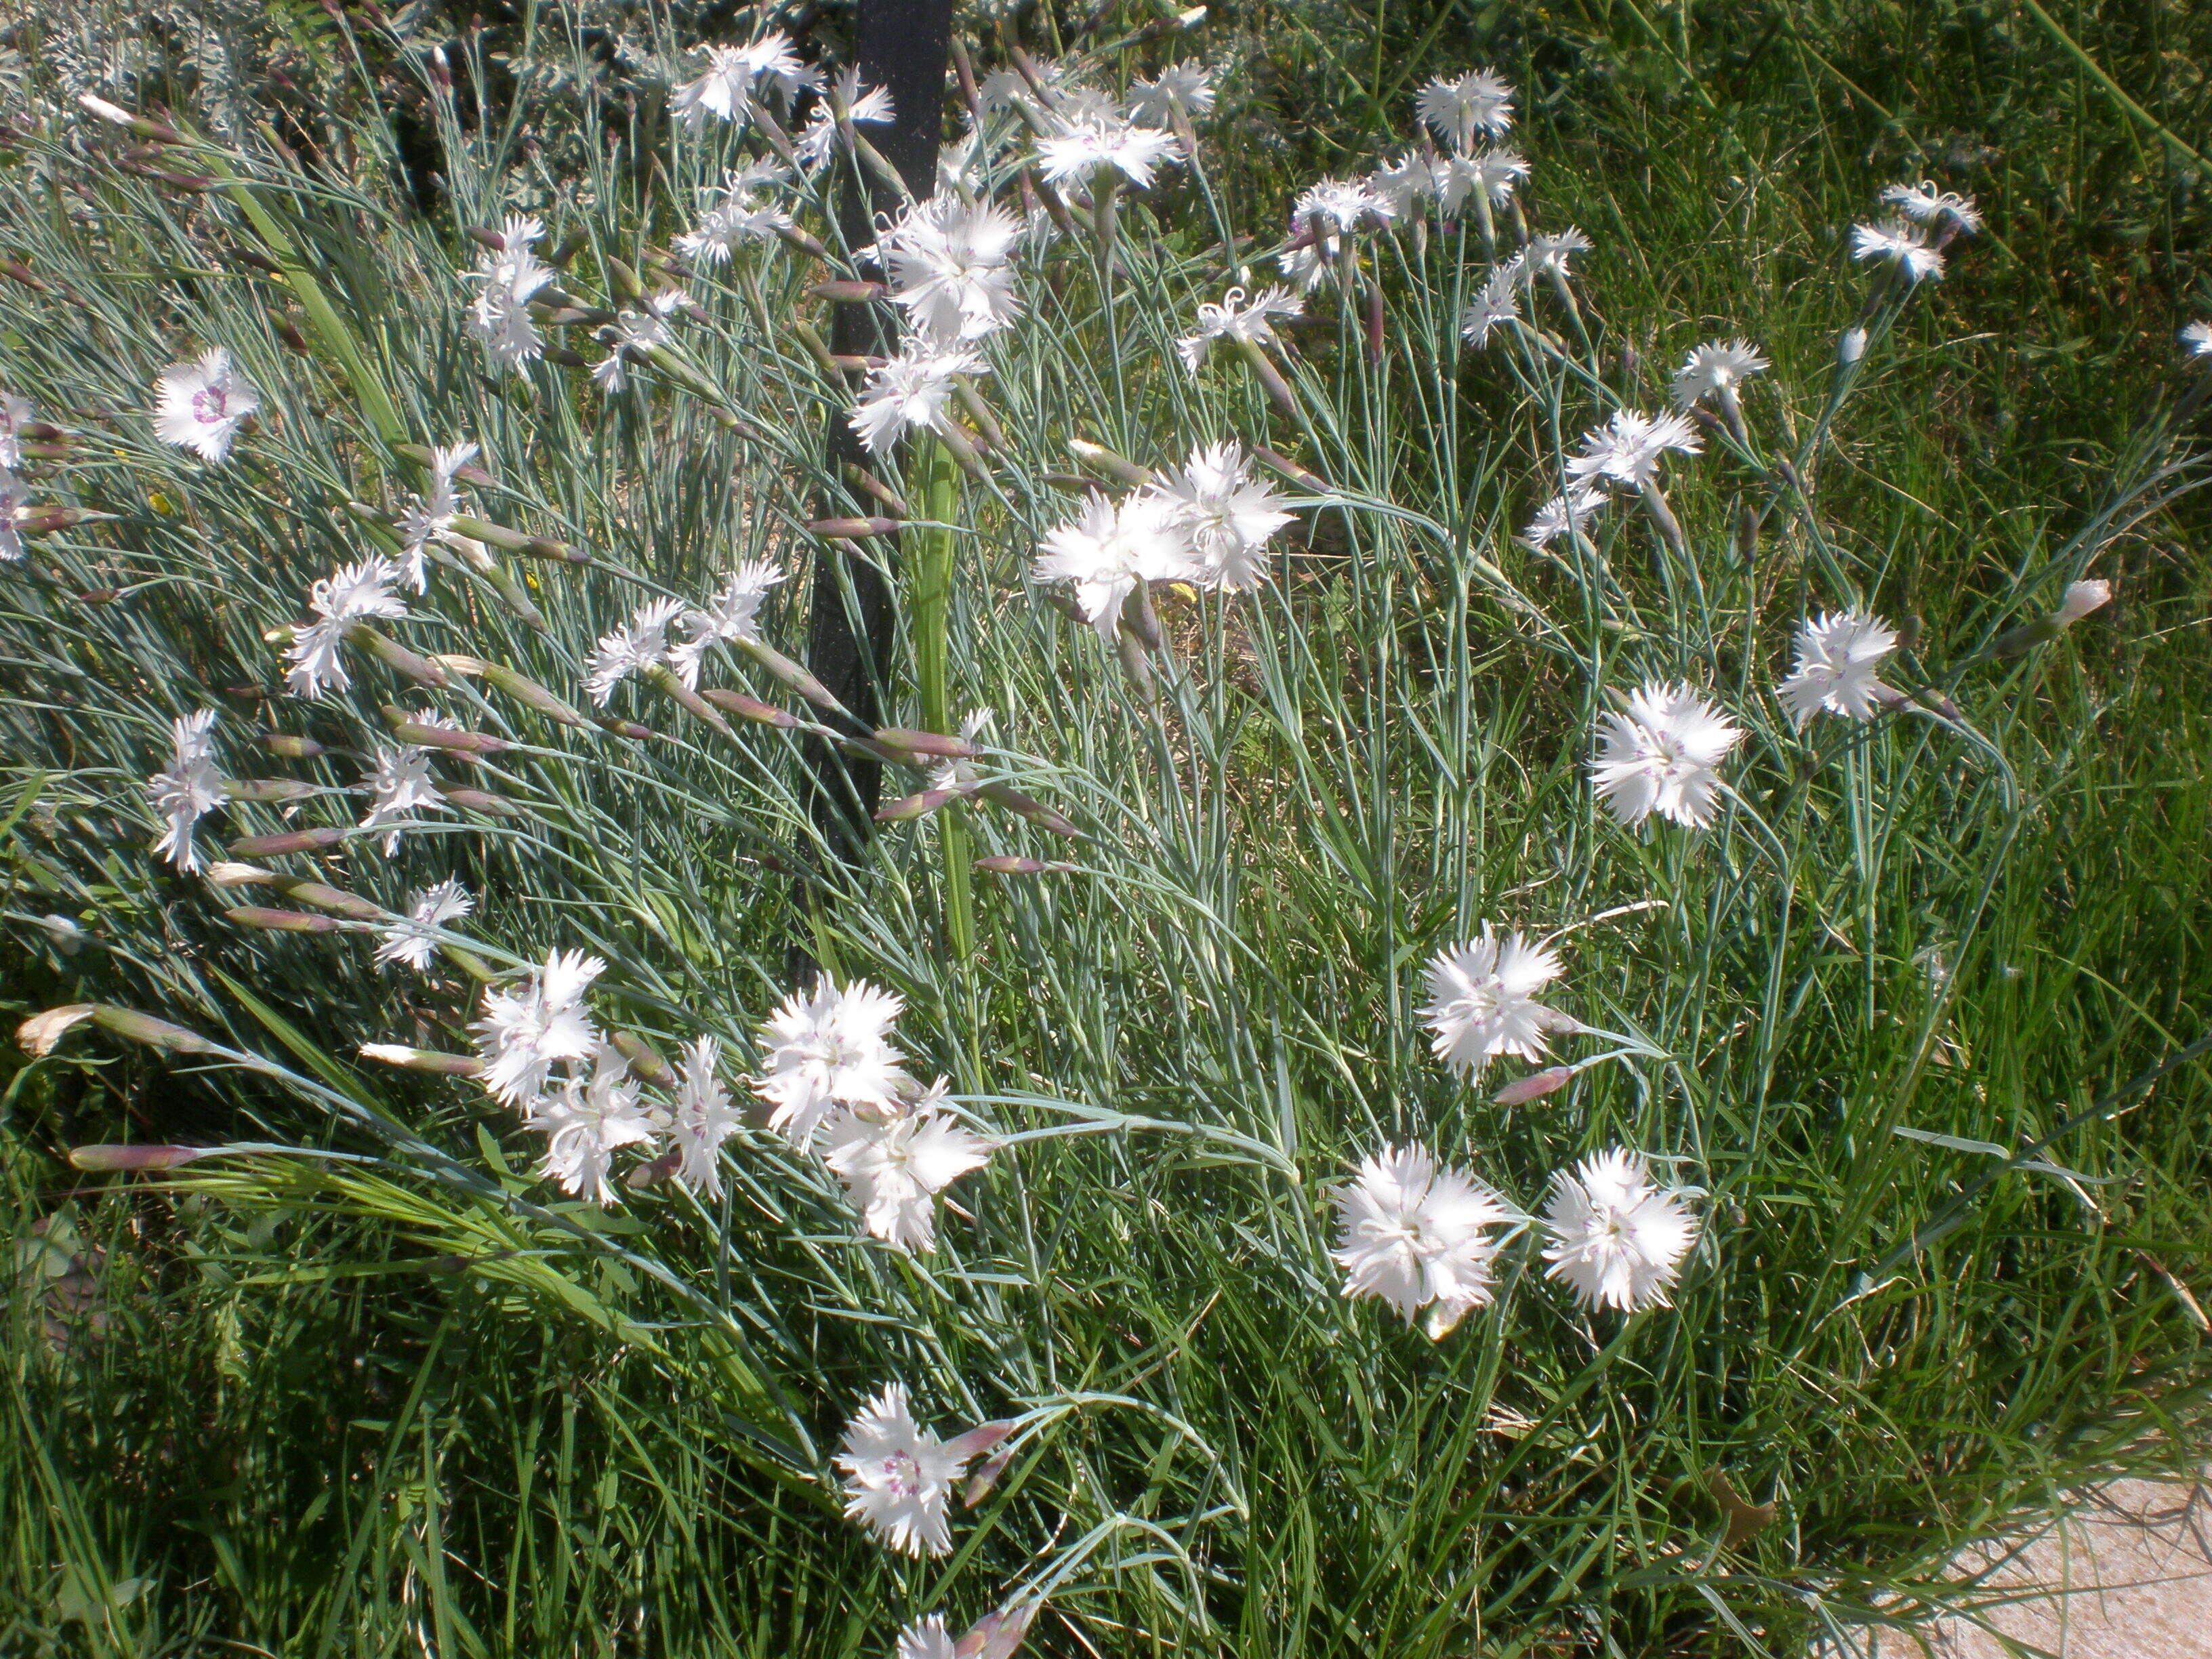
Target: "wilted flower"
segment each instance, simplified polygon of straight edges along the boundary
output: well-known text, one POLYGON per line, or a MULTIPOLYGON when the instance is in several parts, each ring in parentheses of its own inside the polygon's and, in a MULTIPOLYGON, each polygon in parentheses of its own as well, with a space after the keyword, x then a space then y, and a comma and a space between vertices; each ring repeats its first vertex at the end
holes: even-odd
POLYGON ((723 1191, 719 1170, 719 1146, 741 1126, 740 1115, 732 1108, 729 1095, 717 1077, 721 1044, 711 1035, 702 1035, 684 1051, 670 1133, 681 1155, 674 1177, 691 1191, 718 1198, 723 1191))
POLYGON ((1750 376, 1767 370, 1771 365, 1748 341, 1739 339, 1729 342, 1711 342, 1694 348, 1671 380, 1671 392, 1677 404, 1685 410, 1712 395, 1732 404, 1741 384, 1750 376))
POLYGON ((542 1172, 571 1194, 603 1206, 613 1204, 616 1195, 608 1180, 615 1149, 651 1140, 656 1131, 631 1078, 627 1060, 610 1045, 599 1047, 591 1076, 566 1078, 555 1093, 542 1099, 526 1125, 549 1136, 542 1172))
POLYGON ((1425 1150, 1412 1147, 1388 1149, 1363 1161, 1356 1178, 1332 1190, 1342 1231, 1333 1258, 1346 1273, 1345 1297, 1372 1297, 1389 1304, 1410 1323, 1420 1308, 1436 1304, 1426 1328, 1433 1339, 1448 1334, 1470 1310, 1492 1300, 1492 1263, 1498 1247, 1487 1231, 1510 1218, 1494 1193, 1459 1170, 1437 1168, 1425 1150))
MULTIPOLYGON (((615 321, 599 331, 599 340, 611 347, 610 355, 592 368, 592 379, 605 392, 616 392, 624 390, 628 383, 627 363, 648 360, 654 349, 668 343, 672 331, 663 319, 666 312, 657 306, 653 311, 641 313, 627 307, 619 312, 615 321)), ((681 290, 665 290, 669 308, 682 302, 681 290)))
POLYGON ((902 1000, 860 979, 841 989, 824 975, 810 996, 793 992, 764 1024, 761 1035, 765 1054, 763 1073, 753 1081, 754 1091, 774 1106, 769 1126, 782 1132, 795 1146, 805 1148, 832 1108, 841 1104, 895 1110, 901 1090, 910 1083, 899 1066, 904 1056, 892 1046, 892 1025, 903 1007, 902 1000))
POLYGON ((418 973, 426 971, 437 945, 432 933, 449 921, 468 916, 474 908, 474 899, 459 880, 448 878, 416 894, 407 918, 393 924, 374 955, 377 965, 403 963, 418 973))
POLYGON ((1660 461, 1668 452, 1699 453, 1703 442, 1687 416, 1678 413, 1653 417, 1632 410, 1617 410, 1605 426, 1585 433, 1581 453, 1565 463, 1569 478, 1580 482, 1602 478, 1643 490, 1656 483, 1660 461))
POLYGON ((1202 303, 1198 307, 1198 331, 1178 341, 1178 352, 1189 373, 1197 374, 1208 344, 1218 338, 1255 343, 1276 343, 1273 319, 1294 317, 1301 313, 1304 302, 1296 295, 1279 286, 1262 290, 1248 303, 1242 286, 1228 289, 1220 305, 1202 303))
POLYGON ((942 344, 918 334, 903 341, 899 354, 870 371, 856 405, 847 415, 849 422, 872 455, 885 453, 909 431, 917 428, 939 433, 946 429, 958 375, 988 373, 981 359, 964 347, 942 344))
POLYGON ((668 659, 685 687, 696 690, 703 653, 717 643, 758 641, 758 613, 770 587, 786 579, 784 574, 769 561, 746 561, 738 565, 723 590, 708 608, 685 611, 679 623, 692 636, 668 651, 668 659))
POLYGON ((1681 1261, 1696 1241, 1698 1227, 1679 1192, 1653 1186, 1644 1157, 1617 1147, 1586 1158, 1573 1173, 1560 1171, 1545 1214, 1547 1277, 1568 1282, 1584 1307, 1606 1306, 1628 1313, 1666 1304, 1681 1261))
POLYGON ((793 147, 801 164, 812 167, 827 160, 835 150, 847 148, 844 125, 838 118, 837 109, 843 108, 845 120, 856 125, 884 125, 895 120, 895 106, 887 88, 863 86, 856 67, 848 66, 839 70, 793 147))
POLYGON ((1882 189, 1879 198, 1883 204, 1896 209, 1905 219, 1919 224, 1938 223, 1948 225, 1961 234, 1976 234, 1983 227, 1984 220, 1972 198, 1955 192, 1938 190, 1931 181, 1917 184, 1895 183, 1882 189))
POLYGON ((1541 550, 1563 533, 1576 533, 1607 503, 1608 498, 1600 489, 1583 484, 1574 484, 1564 494, 1552 497, 1535 514, 1518 539, 1533 549, 1541 550))
POLYGON ((1827 614, 1802 624, 1795 641, 1796 670, 1777 691, 1796 725, 1801 728, 1820 709, 1860 720, 1870 719, 1882 702, 1897 695, 1877 678, 1878 664, 1897 646, 1897 633, 1878 615, 1857 611, 1827 614))
POLYGON ((1493 330, 1518 320, 1518 286, 1516 270, 1503 267, 1486 278, 1482 289, 1463 312, 1460 321, 1464 339, 1477 348, 1484 347, 1493 330))
POLYGON ((173 757, 169 767, 149 778, 147 789, 154 806, 167 822, 167 830, 152 849, 157 857, 168 857, 178 869, 191 873, 201 866, 191 836, 198 818, 228 803, 228 793, 214 757, 210 732, 218 713, 210 708, 173 720, 173 757))
POLYGON ((528 1108, 543 1095, 552 1065, 590 1060, 599 1048, 599 1036, 583 1004, 584 994, 606 967, 602 960, 578 951, 556 951, 516 989, 489 988, 484 993, 483 1017, 472 1027, 486 1065, 481 1077, 488 1091, 504 1103, 528 1108))
POLYGON ((605 707, 616 685, 625 677, 669 660, 668 629, 687 609, 679 599, 664 598, 649 600, 639 608, 629 623, 602 635, 589 658, 586 687, 595 704, 605 707))
POLYGON ((1173 134, 1121 119, 1109 108, 1085 111, 1073 118, 1055 121, 1059 131, 1038 141, 1037 151, 1043 174, 1048 180, 1084 179, 1102 166, 1113 167, 1139 188, 1149 188, 1157 168, 1182 160, 1180 141, 1173 134))
MULTIPOLYGON (((394 745, 380 743, 375 745, 375 762, 370 781, 372 803, 359 828, 371 830, 420 811, 444 810, 445 800, 429 771, 430 750, 412 744, 394 745)), ((416 723, 455 730, 454 723, 434 714, 423 713, 410 717, 416 723)), ((392 828, 382 837, 381 850, 387 857, 396 851, 402 832, 392 828)))
POLYGON ((958 1176, 986 1164, 995 1145, 941 1113, 934 1103, 944 1097, 943 1079, 920 1102, 902 1110, 889 1111, 871 1108, 841 1111, 829 1120, 824 1133, 823 1162, 841 1177, 869 1233, 903 1250, 928 1252, 933 1249, 935 1195, 958 1176))
POLYGON ((755 198, 757 191, 784 179, 784 170, 772 161, 757 161, 727 172, 717 201, 712 186, 702 191, 711 200, 696 228, 676 238, 677 251, 705 264, 723 261, 743 245, 772 239, 793 228, 793 217, 779 203, 755 198))
POLYGON ((1855 225, 1852 233, 1852 257, 1858 261, 1889 260, 1905 273, 1909 282, 1916 283, 1926 278, 1940 278, 1946 263, 1942 253, 1929 243, 1921 228, 1904 220, 1892 220, 1879 225, 1855 225))
POLYGON ((1076 601, 1084 617, 1109 645, 1115 641, 1123 604, 1139 581, 1189 579, 1195 572, 1177 526, 1175 503, 1156 493, 1139 492, 1116 503, 1094 491, 1086 499, 1076 519, 1047 533, 1031 578, 1041 584, 1066 580, 1074 582, 1076 601))
POLYGON ((1291 517, 1267 483, 1253 477, 1249 463, 1239 444, 1229 442, 1194 449, 1186 467, 1166 476, 1157 486, 1161 495, 1173 504, 1175 522, 1184 536, 1195 561, 1194 580, 1201 586, 1236 592, 1256 586, 1266 574, 1265 544, 1291 517))
POLYGON ((1211 112, 1216 100, 1211 76, 1203 66, 1180 60, 1162 70, 1153 80, 1137 82, 1132 88, 1129 112, 1132 119, 1152 126, 1168 126, 1178 112, 1186 118, 1195 118, 1211 112))
POLYGON ((2180 331, 2179 338, 2191 357, 2198 359, 2212 358, 2212 324, 2203 320, 2197 320, 2185 325, 2180 331))
POLYGON ((2101 579, 2088 579, 2070 583, 2065 591, 2060 608, 2051 616, 2051 621, 2060 629, 2069 627, 2110 602, 2112 590, 2110 582, 2101 579))
POLYGON ((423 550, 430 542, 446 539, 461 507, 454 485, 455 474, 476 458, 478 446, 467 441, 457 446, 435 447, 432 453, 430 495, 411 497, 411 505, 397 526, 404 544, 402 578, 417 592, 425 592, 428 580, 423 550))
POLYGON ((878 245, 878 256, 885 270, 895 301, 905 308, 916 327, 942 343, 979 338, 1008 325, 1021 310, 1009 259, 1024 229, 1016 218, 989 202, 969 205, 955 195, 939 195, 912 207, 878 245))
POLYGON ((157 436, 165 443, 192 450, 211 465, 223 462, 238 431, 260 405, 260 389, 233 368, 228 349, 216 346, 194 363, 177 364, 165 368, 157 378, 155 425, 157 436))
POLYGON ((1513 125, 1513 90, 1494 70, 1485 69, 1447 80, 1440 77, 1431 80, 1418 94, 1416 106, 1419 117, 1442 143, 1462 154, 1472 149, 1478 134, 1496 138, 1513 125))
POLYGON ((1702 830, 1711 823, 1722 790, 1718 767, 1746 734, 1686 685, 1653 682, 1632 693, 1626 713, 1607 711, 1600 718, 1600 751, 1589 764, 1595 792, 1619 823, 1632 826, 1654 812, 1678 824, 1702 830))
POLYGON ((1547 1030, 1573 1031, 1579 1026, 1571 1018, 1536 1002, 1535 995, 1565 970, 1558 954, 1515 932, 1500 939, 1486 921, 1480 936, 1437 953, 1425 971, 1429 1000, 1421 1014, 1433 1031, 1432 1053, 1457 1074, 1479 1079, 1492 1058, 1504 1054, 1533 1060, 1544 1054, 1547 1030))
POLYGON ((848 1425, 836 1463, 846 1473, 847 1517, 862 1521, 889 1548, 913 1556, 945 1554, 951 1546, 946 1510, 951 1495, 969 1458, 961 1442, 944 1443, 913 1420, 905 1385, 893 1382, 860 1410, 848 1425))
POLYGON ((471 327, 483 341, 495 367, 517 368, 542 355, 543 339, 527 310, 532 298, 552 282, 554 273, 532 252, 532 245, 544 235, 543 225, 535 219, 510 215, 502 229, 503 248, 483 251, 477 268, 466 277, 482 286, 470 312, 471 327))
POLYGON ((338 569, 330 577, 316 580, 310 590, 309 603, 318 619, 298 630, 286 655, 288 687, 295 696, 313 697, 326 687, 343 691, 352 684, 338 649, 349 628, 366 617, 396 617, 406 615, 404 605, 392 591, 400 576, 399 567, 379 554, 338 569))

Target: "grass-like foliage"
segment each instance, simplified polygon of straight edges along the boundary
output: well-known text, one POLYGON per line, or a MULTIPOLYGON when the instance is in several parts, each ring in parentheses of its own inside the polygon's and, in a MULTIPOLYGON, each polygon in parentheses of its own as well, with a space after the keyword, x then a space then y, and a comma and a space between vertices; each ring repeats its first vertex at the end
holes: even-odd
MULTIPOLYGON (((1984 441, 1976 363, 1940 285, 2015 259, 1995 207, 1840 159, 1809 185, 1747 126, 1709 150, 1712 93, 1578 135, 1547 46, 1490 87, 1438 30, 1346 31, 1313 127, 1261 144, 1279 81, 1163 74, 1193 48, 1151 15, 969 29, 947 93, 938 228, 898 209, 880 119, 826 46, 776 57, 778 21, 538 7, 497 34, 278 8, 229 43, 288 65, 268 124, 228 95, 133 103, 60 50, 25 58, 0 207, 15 556, 0 568, 8 994, 25 1024, 5 1145, 15 1226, 0 1640, 10 1651, 882 1654, 1782 1652, 1960 1601, 1951 1552, 2071 1484, 2192 1455, 2202 1418, 2209 1139, 2196 909, 2205 877, 2203 568, 2172 547, 2204 469, 2185 347, 2130 359, 2101 427, 2066 459, 1984 441), (872 259, 840 200, 887 201, 872 259)), ((1328 14, 1251 14, 1300 62, 1328 14)))

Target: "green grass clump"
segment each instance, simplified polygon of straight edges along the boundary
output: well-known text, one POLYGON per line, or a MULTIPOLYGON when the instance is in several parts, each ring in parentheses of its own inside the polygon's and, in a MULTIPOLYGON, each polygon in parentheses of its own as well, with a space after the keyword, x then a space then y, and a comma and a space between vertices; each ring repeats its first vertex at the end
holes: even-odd
MULTIPOLYGON (((221 73, 149 37, 133 91, 189 132, 124 132, 72 103, 83 43, 55 23, 20 66, 0 240, 18 296, 0 330, 0 385, 62 434, 27 438, 27 558, 0 569, 10 1011, 123 1006, 195 1038, 68 1030, 7 1083, 2 1138, 13 1244, 0 1649, 46 1652, 884 1653, 912 1620, 1038 1606, 1038 1651, 1401 1655, 1796 1651, 1972 1597, 1948 1565, 1960 1544, 2093 1480, 2197 1457, 2208 1372, 2197 1293, 2210 1206, 2198 917, 2208 835, 2199 407, 2172 341, 2200 236, 2184 73, 2165 40, 1979 11, 1735 8, 1713 18, 1252 5, 1192 37, 1121 40, 1146 18, 1027 16, 974 34, 987 73, 1024 40, 1119 92, 1180 52, 1221 59, 1196 165, 1026 242, 1016 258, 1024 319, 983 347, 972 472, 917 436, 869 489, 830 436, 854 397, 811 289, 860 272, 823 197, 860 169, 783 191, 817 257, 774 240, 682 274, 699 311, 610 396, 560 355, 635 302, 756 134, 666 118, 702 38, 744 40, 750 22, 528 6, 482 30, 274 9, 232 33, 221 73), (545 1143, 471 1082, 378 1067, 362 1043, 464 1053, 484 988, 554 949, 605 958, 594 1018, 666 1054, 702 1032, 725 1044, 726 1082, 761 1064, 760 1021, 817 965, 905 998, 902 1044, 1002 1145, 947 1193, 932 1255, 858 1232, 845 1192, 757 1119, 726 1145, 720 1196, 618 1182, 619 1204, 575 1200, 538 1170, 545 1143), (1703 1232, 1668 1308, 1589 1314, 1544 1275, 1533 1231, 1507 1243, 1493 1304, 1437 1340, 1346 1298, 1328 1190, 1383 1144, 1419 1143, 1540 1209, 1553 1172, 1613 1144, 1692 1191, 1703 1232), (642 677, 616 688, 608 728, 584 689, 593 647, 645 598, 698 601, 744 559, 781 566, 766 642, 793 658, 881 568, 894 599, 883 725, 946 732, 990 708, 984 773, 1066 816, 1077 837, 981 798, 891 823, 854 850, 820 784, 839 721, 735 651, 709 657, 702 684, 764 700, 830 735, 718 725, 642 677), (1176 343, 1230 283, 1272 280, 1285 208, 1321 173, 1357 174, 1413 143, 1412 94, 1429 75, 1494 61, 1522 90, 1522 210, 1540 230, 1580 225, 1572 307, 1540 283, 1482 351, 1459 337, 1491 260, 1474 223, 1367 231, 1267 360, 1281 397, 1226 348, 1187 374, 1176 343), (1042 539, 1129 464, 1165 470, 1200 441, 1267 445, 1290 460, 1271 580, 1234 599, 1162 584, 1163 646, 1109 649, 1029 571, 1042 539), (1484 922, 1559 938, 1553 1000, 1612 1058, 1530 1103, 1454 1077, 1429 1052, 1421 969, 1484 922), (380 912, 450 877, 477 896, 428 973, 379 969, 378 926, 270 884, 220 887, 155 860, 144 781, 179 715, 214 708, 216 752, 234 781, 202 850, 308 828, 327 844, 251 856, 380 912), (1580 434, 1620 408, 1656 409, 1690 347, 1753 337, 1773 361, 1745 414, 1664 474, 1679 543, 1625 494, 1583 538, 1516 540, 1580 434), (348 689, 309 702, 284 689, 288 632, 332 569, 393 545, 391 526, 428 482, 416 446, 479 443, 491 482, 471 484, 476 550, 447 545, 348 689), (994 1490, 952 1515, 953 1553, 909 1562, 841 1516, 832 1457, 860 1403, 890 1380, 949 1434, 1018 1419, 994 1490), (1593 799, 1593 732, 1652 679, 1688 680, 1747 730, 1716 823, 1623 829, 1593 799), (533 211, 577 314, 520 373, 487 362, 462 276, 471 231, 533 211), (1909 705, 1796 730, 1774 700, 1804 618, 1855 604, 1911 628, 1884 670, 1909 705), (506 746, 438 758, 491 805, 422 814, 390 854, 357 826, 389 710, 434 709, 506 746), (1973 190, 1991 220, 1911 292, 1848 261, 1873 193, 1893 177, 1973 190), (155 375, 220 345, 263 394, 259 419, 219 466, 156 441, 155 375), (72 1169, 87 1143, 221 1145, 228 1153, 146 1176, 72 1169), (2056 637, 2020 641, 2071 581, 2112 581, 2117 599, 2056 637), (823 520, 894 512, 910 521, 837 568, 823 520), (2124 102, 2100 76, 2121 52, 2159 66, 2124 102)), ((1030 143, 994 114, 981 187, 1019 210, 1030 143)))

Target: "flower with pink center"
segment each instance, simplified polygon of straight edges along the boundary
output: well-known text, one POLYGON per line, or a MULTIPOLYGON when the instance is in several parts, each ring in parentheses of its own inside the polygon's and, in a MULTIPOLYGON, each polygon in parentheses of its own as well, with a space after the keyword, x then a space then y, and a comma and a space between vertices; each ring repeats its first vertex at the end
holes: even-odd
POLYGON ((889 1548, 910 1556, 944 1555, 951 1548, 947 1511, 953 1487, 973 1454, 960 1439, 946 1444, 916 1423, 910 1413, 907 1388, 893 1382, 860 1410, 848 1425, 836 1465, 846 1473, 846 1516, 863 1522, 889 1548))
POLYGON ((227 349, 216 346, 195 362, 171 365, 157 376, 155 425, 157 436, 165 443, 194 451, 211 465, 224 460, 239 430, 260 406, 261 394, 256 385, 233 368, 227 349))

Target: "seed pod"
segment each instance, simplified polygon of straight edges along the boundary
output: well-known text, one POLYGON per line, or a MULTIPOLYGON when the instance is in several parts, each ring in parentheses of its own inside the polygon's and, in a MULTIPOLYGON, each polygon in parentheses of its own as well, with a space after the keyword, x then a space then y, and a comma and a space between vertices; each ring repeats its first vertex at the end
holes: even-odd
POLYGON ((233 840, 228 849, 235 858, 246 859, 317 851, 332 847, 343 839, 348 831, 341 828, 320 827, 233 840))
POLYGON ((226 919, 236 925, 272 931, 307 933, 325 933, 337 931, 342 925, 331 916, 249 906, 232 908, 224 913, 226 919))

